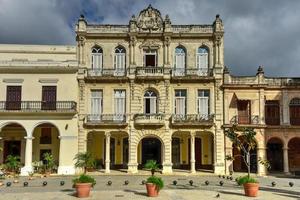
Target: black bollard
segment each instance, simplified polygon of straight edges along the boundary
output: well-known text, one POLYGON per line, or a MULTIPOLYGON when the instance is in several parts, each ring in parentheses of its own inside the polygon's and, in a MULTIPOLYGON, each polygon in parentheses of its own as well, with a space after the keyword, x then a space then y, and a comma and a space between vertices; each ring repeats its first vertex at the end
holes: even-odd
POLYGON ((173 182, 173 185, 177 186, 175 185, 177 185, 177 181, 175 179, 173 182))
POLYGON ((220 186, 223 186, 224 183, 225 182, 221 181, 219 182, 220 186))
POLYGON ((209 185, 209 181, 207 179, 205 182, 205 185, 209 185))

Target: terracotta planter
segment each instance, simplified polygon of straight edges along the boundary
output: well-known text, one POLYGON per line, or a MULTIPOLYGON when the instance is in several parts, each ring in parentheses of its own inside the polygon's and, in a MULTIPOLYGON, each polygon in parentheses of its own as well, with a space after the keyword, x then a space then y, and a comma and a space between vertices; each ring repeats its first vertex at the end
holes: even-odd
POLYGON ((89 197, 90 193, 90 192, 92 185, 91 183, 76 183, 75 185, 77 197, 80 198, 84 198, 89 197))
POLYGON ((259 184, 257 183, 246 183, 242 186, 244 186, 245 196, 254 197, 256 197, 258 193, 259 188, 259 184))
POLYGON ((159 190, 159 188, 154 184, 150 183, 146 183, 147 195, 150 197, 154 197, 158 196, 159 190))

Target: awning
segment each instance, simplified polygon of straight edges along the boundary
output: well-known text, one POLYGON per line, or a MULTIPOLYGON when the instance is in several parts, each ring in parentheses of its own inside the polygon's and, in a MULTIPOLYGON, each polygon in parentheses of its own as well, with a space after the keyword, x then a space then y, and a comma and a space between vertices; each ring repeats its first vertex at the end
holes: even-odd
POLYGON ((233 96, 237 99, 240 100, 246 100, 244 101, 249 100, 257 100, 258 98, 258 94, 242 93, 237 93, 235 92, 233 96))

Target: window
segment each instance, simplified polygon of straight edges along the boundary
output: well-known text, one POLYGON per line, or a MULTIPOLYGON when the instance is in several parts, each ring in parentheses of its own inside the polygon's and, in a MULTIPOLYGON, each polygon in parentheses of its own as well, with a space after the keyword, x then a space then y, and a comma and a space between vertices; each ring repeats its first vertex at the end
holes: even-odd
POLYGON ((52 142, 51 132, 51 128, 50 127, 48 128, 41 128, 40 144, 51 144, 52 142))
POLYGON ((115 90, 114 93, 114 104, 115 116, 115 120, 122 120, 124 119, 124 115, 126 111, 126 91, 124 90, 115 90))
POLYGON ((209 56, 208 49, 207 47, 202 47, 198 48, 198 49, 196 57, 196 62, 199 76, 200 75, 207 75, 208 71, 208 60, 209 56))
POLYGON ((126 62, 126 51, 124 47, 123 47, 120 46, 115 49, 115 56, 114 60, 115 74, 116 76, 120 75, 118 76, 123 76, 125 74, 126 62))
POLYGON ((103 94, 102 90, 92 90, 91 93, 91 115, 92 120, 100 120, 101 114, 102 114, 103 100, 103 94))
POLYGON ((184 48, 182 47, 176 47, 175 50, 175 55, 174 66, 175 74, 173 75, 179 76, 183 76, 185 72, 186 64, 186 53, 184 48))
POLYGON ((144 67, 156 67, 157 65, 157 51, 155 50, 144 50, 144 67))
POLYGON ((22 87, 20 86, 7 86, 6 101, 6 109, 9 110, 20 110, 21 108, 21 93, 22 87))
POLYGON ((239 100, 237 101, 238 117, 238 124, 250 124, 251 120, 250 121, 251 117, 250 100, 239 100))
POLYGON ((102 55, 103 53, 102 48, 98 47, 93 47, 92 50, 92 68, 94 71, 94 73, 101 73, 103 65, 103 55, 102 55))
POLYGON ((57 91, 57 87, 55 86, 42 86, 42 110, 55 110, 56 108, 56 101, 57 91))
POLYGON ((210 92, 209 90, 198 90, 198 101, 197 99, 198 105, 198 114, 202 116, 200 117, 208 118, 209 113, 210 115, 209 108, 210 92))
POLYGON ((300 125, 300 98, 293 98, 290 102, 290 106, 289 104, 290 110, 290 124, 293 125, 300 125))
POLYGON ((184 115, 182 116, 186 115, 186 98, 187 94, 186 90, 175 90, 175 114, 178 115, 184 115))
POLYGON ((145 114, 152 114, 157 113, 157 97, 156 93, 150 90, 148 91, 144 94, 144 110, 145 114))
POLYGON ((265 103, 265 123, 269 125, 279 125, 280 123, 280 110, 279 101, 275 100, 267 100, 265 103))

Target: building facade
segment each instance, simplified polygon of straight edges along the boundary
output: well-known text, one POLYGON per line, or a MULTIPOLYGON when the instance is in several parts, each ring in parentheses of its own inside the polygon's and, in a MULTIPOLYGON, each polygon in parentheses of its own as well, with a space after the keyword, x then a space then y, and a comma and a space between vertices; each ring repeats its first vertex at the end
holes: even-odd
POLYGON ((133 16, 127 25, 88 24, 82 16, 79 20, 76 28, 79 65, 78 79, 79 85, 79 151, 91 151, 99 161, 100 165, 108 172, 112 168, 128 168, 129 172, 135 173, 149 159, 153 159, 161 164, 164 173, 171 173, 174 168, 187 169, 193 172, 199 169, 213 170, 219 173, 224 172, 224 139, 222 127, 223 113, 222 93, 223 55, 223 24, 218 15, 212 25, 172 25, 167 14, 164 19, 158 10, 150 6, 141 11, 137 17, 133 16))
POLYGON ((100 24, 89 24, 82 15, 75 26, 77 46, 25 45, 0 45, 0 148, 0 163, 4 163, 9 155, 18 155, 23 165, 21 174, 26 175, 33 170, 34 163, 43 159, 43 153, 50 152, 58 165, 57 174, 75 174, 73 157, 79 152, 90 152, 96 160, 96 167, 107 173, 112 169, 124 170, 130 173, 136 173, 150 159, 156 160, 160 165, 163 173, 171 173, 177 170, 187 170, 193 173, 199 170, 222 174, 234 171, 244 171, 245 167, 240 159, 233 161, 225 161, 225 155, 236 155, 240 152, 224 137, 224 131, 234 125, 240 131, 246 127, 253 127, 257 133, 257 147, 251 159, 253 172, 263 175, 267 173, 265 167, 259 164, 259 160, 268 159, 271 164, 271 172, 276 171, 288 173, 300 171, 300 125, 300 100, 299 91, 300 81, 295 78, 275 78, 265 77, 263 69, 259 68, 256 76, 242 77, 232 76, 224 65, 224 45, 223 41, 224 29, 222 21, 218 14, 212 23, 207 25, 173 25, 168 15, 163 17, 159 11, 150 5, 136 16, 132 16, 128 24, 122 25, 100 24))

